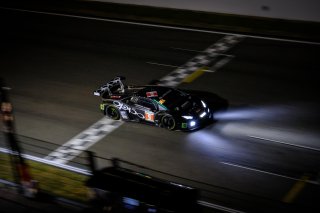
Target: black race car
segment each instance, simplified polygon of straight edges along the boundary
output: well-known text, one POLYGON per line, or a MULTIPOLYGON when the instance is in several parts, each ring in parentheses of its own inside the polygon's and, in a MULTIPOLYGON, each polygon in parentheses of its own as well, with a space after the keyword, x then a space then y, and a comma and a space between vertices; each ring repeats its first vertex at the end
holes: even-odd
POLYGON ((193 130, 201 127, 213 118, 212 112, 204 101, 183 91, 165 86, 151 85, 140 86, 126 85, 123 83, 124 77, 116 77, 95 91, 94 90, 94 95, 102 97, 102 103, 100 104, 100 108, 103 113, 112 119, 117 120, 121 119, 128 121, 132 121, 151 124, 169 129, 170 130, 193 130))

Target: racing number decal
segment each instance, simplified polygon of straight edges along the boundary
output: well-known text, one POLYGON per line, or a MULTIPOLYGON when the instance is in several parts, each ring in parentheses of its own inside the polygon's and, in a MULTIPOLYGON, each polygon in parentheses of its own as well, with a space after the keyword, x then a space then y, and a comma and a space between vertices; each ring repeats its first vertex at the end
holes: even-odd
POLYGON ((148 121, 154 122, 154 117, 155 117, 153 112, 146 111, 145 114, 145 120, 148 121))

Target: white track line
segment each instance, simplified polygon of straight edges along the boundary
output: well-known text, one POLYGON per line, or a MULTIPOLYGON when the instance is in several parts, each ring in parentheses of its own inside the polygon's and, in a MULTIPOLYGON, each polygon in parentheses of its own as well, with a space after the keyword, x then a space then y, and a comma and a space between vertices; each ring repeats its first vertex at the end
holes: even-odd
POLYGON ((285 142, 278 140, 265 138, 252 135, 248 135, 248 137, 257 139, 261 140, 270 141, 275 143, 279 143, 279 144, 291 146, 301 148, 310 150, 320 152, 320 149, 315 148, 301 145, 293 144, 286 142, 285 142))
MULTIPOLYGON (((204 51, 197 50, 187 49, 183 48, 171 47, 171 49, 178 50, 186 51, 191 52, 195 52, 200 53, 204 51)), ((215 53, 218 55, 220 55, 228 57, 234 57, 234 55, 219 53, 215 53)))
POLYGON ((16 11, 33 13, 49 15, 66 17, 82 19, 91 20, 110 22, 117 23, 135 25, 143 26, 160 28, 178 30, 196 32, 213 34, 226 35, 244 36, 250 38, 278 41, 284 42, 299 43, 303 44, 320 45, 320 42, 313 42, 300 40, 292 39, 284 39, 273 37, 256 36, 243 34, 235 33, 229 33, 217 31, 209 30, 203 30, 184 27, 176 27, 158 24, 150 24, 138 22, 128 21, 122 21, 113 19, 103 18, 97 18, 85 16, 73 15, 49 12, 44 12, 29 10, 20 9, 12 8, 0 7, 0 9, 3 9, 16 11))
MULTIPOLYGON (((160 66, 171 67, 175 68, 179 68, 179 66, 165 64, 161 63, 151 62, 145 62, 148 64, 160 66)), ((215 72, 215 71, 207 69, 203 69, 204 72, 211 72, 211 73, 215 72)))
POLYGON ((160 66, 172 67, 173 68, 177 68, 180 66, 166 64, 154 62, 145 62, 148 64, 160 66))
MULTIPOLYGON (((301 181, 301 179, 291 177, 287 176, 274 173, 265 171, 252 168, 240 165, 227 162, 221 162, 219 163, 224 164, 226 165, 235 167, 248 170, 257 172, 266 174, 279 177, 292 180, 297 181, 301 181)), ((312 181, 308 180, 304 182, 312 184, 316 185, 319 185, 319 183, 315 181, 312 181)))
POLYGON ((198 201, 198 202, 200 205, 214 209, 216 209, 224 212, 233 213, 245 213, 245 212, 237 210, 230 208, 215 204, 204 201, 198 201))

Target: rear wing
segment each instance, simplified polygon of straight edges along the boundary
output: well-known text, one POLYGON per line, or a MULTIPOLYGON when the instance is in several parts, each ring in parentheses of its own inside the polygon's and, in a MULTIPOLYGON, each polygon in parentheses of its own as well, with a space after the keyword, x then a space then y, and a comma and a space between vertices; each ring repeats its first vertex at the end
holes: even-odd
POLYGON ((108 92, 108 95, 118 94, 120 93, 124 93, 125 87, 125 86, 122 81, 123 80, 125 80, 125 77, 119 76, 117 76, 112 80, 108 82, 93 92, 95 96, 100 96, 106 92, 108 92))

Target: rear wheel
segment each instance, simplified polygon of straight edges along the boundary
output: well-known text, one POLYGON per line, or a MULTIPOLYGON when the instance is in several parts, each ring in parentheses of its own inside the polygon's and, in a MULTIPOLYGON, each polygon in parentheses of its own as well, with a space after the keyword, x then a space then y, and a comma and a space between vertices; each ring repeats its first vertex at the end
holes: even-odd
POLYGON ((174 118, 170 115, 164 115, 161 120, 161 123, 163 127, 169 130, 174 130, 176 126, 176 122, 174 118))
POLYGON ((115 120, 119 120, 120 118, 120 113, 118 109, 114 106, 107 106, 106 108, 106 112, 105 110, 107 116, 112 119, 115 120))

